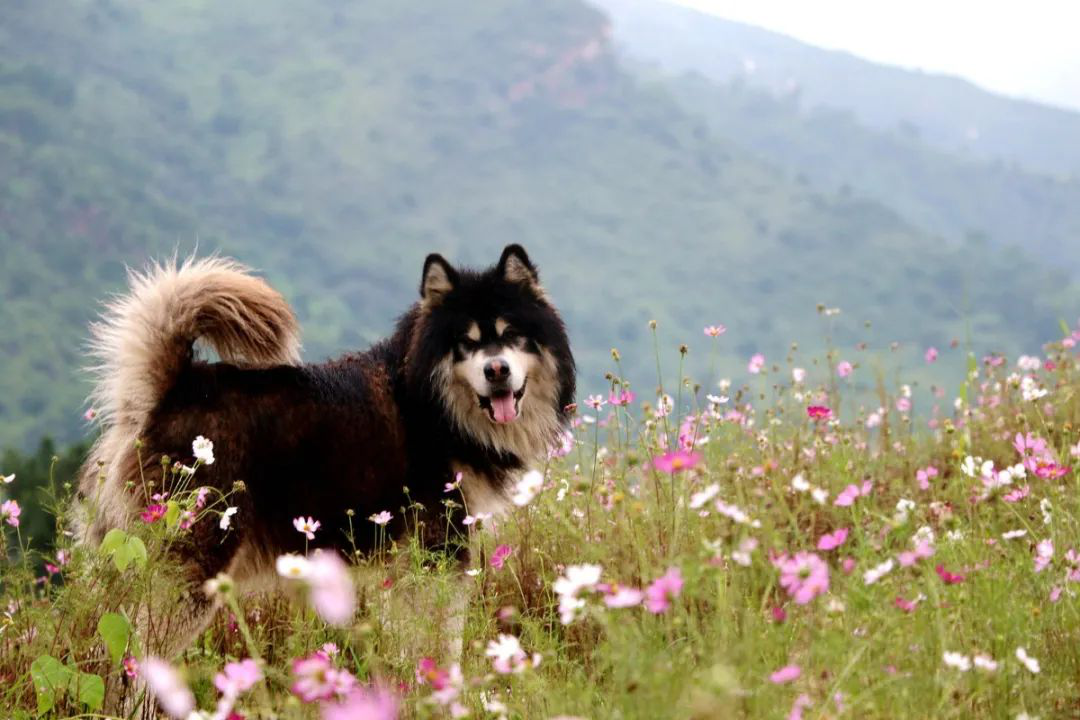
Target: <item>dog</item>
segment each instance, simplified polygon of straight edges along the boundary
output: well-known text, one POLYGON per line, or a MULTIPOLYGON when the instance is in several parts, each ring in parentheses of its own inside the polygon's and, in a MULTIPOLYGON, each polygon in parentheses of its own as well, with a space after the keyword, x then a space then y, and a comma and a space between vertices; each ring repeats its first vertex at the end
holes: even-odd
POLYGON ((376 532, 350 532, 349 520, 390 511, 384 537, 400 539, 415 534, 425 548, 446 554, 462 565, 468 562, 466 514, 496 513, 506 505, 510 487, 525 470, 543 460, 568 423, 575 391, 575 366, 564 322, 540 283, 537 270, 521 245, 507 245, 497 263, 482 271, 454 267, 439 254, 429 255, 423 264, 419 298, 398 320, 393 334, 368 349, 320 364, 302 364, 297 319, 284 297, 237 262, 216 258, 166 263, 132 275, 130 292, 110 304, 91 332, 98 381, 92 397, 104 428, 82 472, 79 493, 87 510, 81 534, 86 543, 97 543, 110 528, 131 526, 147 504, 145 478, 162 478, 171 463, 194 464, 192 442, 199 435, 212 440, 215 462, 198 467, 195 483, 225 495, 237 510, 227 531, 209 512, 188 528, 170 550, 190 588, 180 612, 170 613, 170 628, 159 654, 176 655, 206 627, 215 607, 200 586, 223 571, 241 586, 273 574, 276 556, 316 549, 373 551, 376 532), (296 516, 317 518, 322 526, 310 542, 292 524, 296 516), (211 346, 221 361, 202 361, 194 348, 197 340, 211 346), (447 508, 447 485, 457 483, 463 497, 447 508))

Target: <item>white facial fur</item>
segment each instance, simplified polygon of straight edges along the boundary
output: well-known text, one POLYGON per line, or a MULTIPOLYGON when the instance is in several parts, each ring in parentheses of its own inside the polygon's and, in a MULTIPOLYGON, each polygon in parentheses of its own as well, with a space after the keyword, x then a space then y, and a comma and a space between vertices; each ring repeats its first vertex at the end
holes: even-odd
POLYGON ((506 361, 510 369, 510 388, 513 393, 520 391, 529 375, 535 361, 535 356, 513 347, 505 347, 495 352, 484 350, 476 351, 455 366, 455 372, 461 377, 466 380, 477 394, 486 397, 490 395, 490 386, 484 374, 484 367, 491 359, 498 358, 506 361))

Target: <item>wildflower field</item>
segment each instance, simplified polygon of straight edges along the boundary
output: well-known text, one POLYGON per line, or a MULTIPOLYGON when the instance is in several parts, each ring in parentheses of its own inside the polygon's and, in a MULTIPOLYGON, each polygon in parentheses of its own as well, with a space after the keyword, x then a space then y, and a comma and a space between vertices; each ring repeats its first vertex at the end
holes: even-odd
MULTIPOLYGON (((646 392, 623 383, 615 350, 609 379, 587 378, 572 428, 544 467, 525 475, 513 492, 513 510, 502 517, 469 517, 473 553, 467 573, 409 543, 379 542, 375 556, 349 558, 319 552, 277 558, 281 589, 245 595, 222 575, 200 589, 223 605, 211 627, 179 658, 154 655, 169 618, 152 615, 183 587, 168 564, 168 550, 194 523, 211 522, 224 534, 246 521, 229 500, 200 490, 199 469, 214 461, 213 437, 193 438, 192 457, 146 480, 147 507, 134 527, 114 529, 97 548, 72 543, 71 477, 56 477, 41 495, 57 515, 59 546, 38 549, 21 537, 17 502, 0 504, 8 561, 0 566, 0 717, 351 718, 1080 718, 1080 494, 1073 465, 1080 463, 1079 331, 1066 330, 1035 357, 974 356, 958 346, 940 352, 967 355, 966 380, 952 389, 912 386, 876 375, 855 348, 814 358, 750 358, 744 384, 682 382, 646 392), (460 656, 446 618, 463 583, 470 596, 460 656)), ((395 506, 369 518, 350 516, 354 533, 380 533, 388 518, 411 508, 395 506)), ((322 518, 297 517, 294 528, 318 547, 322 518)), ((726 342, 723 327, 709 326, 705 343, 726 342)), ((456 484, 449 483, 445 503, 461 502, 456 484)), ((922 362, 936 363, 939 350, 927 348, 922 362)), ((3 476, 0 493, 19 477, 3 476)))

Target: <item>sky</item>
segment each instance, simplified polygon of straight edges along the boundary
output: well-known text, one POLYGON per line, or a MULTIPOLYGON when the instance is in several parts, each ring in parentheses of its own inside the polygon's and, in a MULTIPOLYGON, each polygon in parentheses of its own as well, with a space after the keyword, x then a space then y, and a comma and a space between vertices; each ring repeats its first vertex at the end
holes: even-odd
POLYGON ((1080 110, 1080 3, 1075 0, 906 0, 900 1, 864 0, 669 0, 704 12, 786 34, 813 45, 850 52, 866 59, 893 65, 961 76, 988 90, 1080 110))

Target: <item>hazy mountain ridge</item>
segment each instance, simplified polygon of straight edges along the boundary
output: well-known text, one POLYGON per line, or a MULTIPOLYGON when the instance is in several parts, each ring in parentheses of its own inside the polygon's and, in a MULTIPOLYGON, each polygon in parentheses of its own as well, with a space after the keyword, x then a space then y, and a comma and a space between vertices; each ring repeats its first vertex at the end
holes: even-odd
POLYGON ((1014 163, 1033 171, 1060 176, 1080 176, 1080 113, 1020 99, 1002 97, 957 77, 913 71, 866 61, 848 53, 817 48, 784 35, 658 0, 589 0, 612 16, 615 43, 637 58, 657 63, 674 73, 697 72, 713 80, 725 83, 737 78, 754 87, 797 99, 802 110, 828 107, 851 111, 860 123, 890 131, 904 126, 932 145, 978 159, 1014 163))
POLYGON ((86 390, 80 344, 99 300, 123 287, 123 267, 173 253, 221 251, 261 268, 299 310, 309 360, 363 345, 385 333, 414 297, 423 255, 438 250, 456 262, 488 264, 507 241, 526 244, 568 320, 586 392, 601 391, 612 345, 622 349, 624 367, 646 397, 655 378, 647 320, 658 319, 665 355, 687 340, 690 369, 706 379, 711 353, 700 327, 722 321, 730 330, 717 344, 717 368, 739 373, 751 351, 781 357, 791 341, 821 345, 813 308, 819 301, 845 308, 832 336, 846 347, 863 338, 878 352, 894 339, 906 342, 904 359, 913 360, 924 345, 969 336, 977 349, 1029 350, 1050 335, 1079 297, 1075 287, 1021 255, 947 245, 884 203, 799 182, 678 101, 672 87, 625 72, 611 48, 604 15, 574 0, 543 3, 485 0, 454 8, 388 0, 361 5, 329 0, 298 7, 285 2, 139 4, 133 0, 96 0, 75 5, 18 0, 0 30, 0 164, 18 170, 0 180, 0 318, 6 371, 0 378, 0 445, 28 446, 48 432, 67 440, 83 433, 78 416, 86 390))

